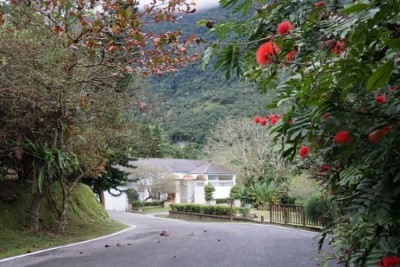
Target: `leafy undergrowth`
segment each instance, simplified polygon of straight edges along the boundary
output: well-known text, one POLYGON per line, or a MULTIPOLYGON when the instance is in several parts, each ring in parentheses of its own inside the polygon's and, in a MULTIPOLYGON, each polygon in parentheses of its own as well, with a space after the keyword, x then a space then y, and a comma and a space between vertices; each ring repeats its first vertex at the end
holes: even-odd
POLYGON ((107 234, 126 228, 126 226, 111 220, 104 209, 95 198, 90 188, 84 185, 79 185, 71 198, 69 209, 67 214, 68 222, 64 235, 56 235, 53 230, 56 225, 56 217, 54 212, 46 198, 43 199, 42 206, 42 212, 40 220, 42 230, 38 233, 33 233, 29 231, 28 222, 30 199, 29 190, 21 188, 20 184, 12 184, 8 183, 7 185, 0 184, 0 188, 10 190, 17 195, 17 200, 10 202, 5 202, 0 199, 0 208, 1 212, 0 221, 0 259, 44 249, 98 237, 107 234))

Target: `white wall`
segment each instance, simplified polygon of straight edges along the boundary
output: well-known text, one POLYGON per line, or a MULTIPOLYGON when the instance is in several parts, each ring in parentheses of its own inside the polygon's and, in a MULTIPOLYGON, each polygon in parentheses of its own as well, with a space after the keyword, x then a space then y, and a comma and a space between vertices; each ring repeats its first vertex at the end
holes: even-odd
MULTIPOLYGON (((127 197, 125 193, 123 193, 119 196, 116 197, 112 195, 106 191, 104 194, 105 196, 105 208, 106 210, 121 211, 127 211, 128 209, 128 202, 127 197)), ((111 191, 114 193, 112 190, 111 191)))
POLYGON ((195 197, 195 201, 194 202, 198 204, 204 204, 206 203, 204 195, 204 187, 205 181, 195 181, 194 184, 195 197))

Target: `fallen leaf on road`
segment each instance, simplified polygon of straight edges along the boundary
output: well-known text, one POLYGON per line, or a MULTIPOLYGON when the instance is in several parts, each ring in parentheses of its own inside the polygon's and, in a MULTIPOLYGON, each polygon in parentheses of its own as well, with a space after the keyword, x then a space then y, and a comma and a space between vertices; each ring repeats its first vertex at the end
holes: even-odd
POLYGON ((106 244, 105 247, 108 247, 106 248, 110 247, 110 246, 106 244))
POLYGON ((160 236, 165 236, 165 237, 170 235, 165 231, 162 231, 160 234, 160 236))
POLYGON ((130 243, 126 244, 129 245, 133 245, 130 243))

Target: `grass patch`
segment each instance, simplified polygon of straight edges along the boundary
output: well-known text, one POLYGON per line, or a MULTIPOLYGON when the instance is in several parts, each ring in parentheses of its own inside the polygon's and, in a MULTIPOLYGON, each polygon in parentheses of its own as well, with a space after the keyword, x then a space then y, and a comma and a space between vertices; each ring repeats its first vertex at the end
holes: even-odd
POLYGON ((22 188, 21 184, 16 184, 13 186, 9 186, 18 197, 16 202, 7 203, 0 200, 0 209, 3 213, 0 217, 0 259, 25 253, 90 239, 115 232, 128 227, 110 219, 107 213, 97 200, 89 187, 85 185, 79 185, 71 197, 70 204, 67 215, 68 221, 64 235, 57 235, 52 231, 56 224, 56 218, 55 214, 46 198, 43 198, 40 222, 42 231, 38 233, 33 233, 28 230, 28 222, 30 202, 30 195, 29 190, 22 188))
POLYGON ((250 210, 250 214, 254 214, 259 218, 261 218, 261 216, 264 216, 264 221, 269 221, 270 219, 270 212, 267 210, 260 210, 252 208, 250 210))
POLYGON ((171 209, 170 208, 156 207, 146 207, 143 209, 143 213, 146 214, 154 213, 167 212, 171 209))

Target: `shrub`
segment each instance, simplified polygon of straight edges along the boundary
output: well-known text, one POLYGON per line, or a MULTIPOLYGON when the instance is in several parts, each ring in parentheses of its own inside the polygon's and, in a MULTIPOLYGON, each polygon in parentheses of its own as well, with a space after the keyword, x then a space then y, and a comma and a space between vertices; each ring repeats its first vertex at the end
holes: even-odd
MULTIPOLYGON (((223 205, 203 205, 191 203, 174 203, 169 205, 172 211, 189 212, 205 214, 210 215, 218 215, 229 216, 231 212, 231 208, 229 206, 223 205)), ((236 213, 236 209, 233 209, 233 215, 236 213)))
POLYGON ((213 193, 215 190, 214 186, 211 184, 207 184, 206 186, 205 184, 204 190, 205 200, 207 201, 211 201, 213 198, 213 193))
POLYGON ((244 191, 243 187, 239 185, 236 185, 232 187, 230 193, 230 198, 235 199, 241 199, 244 193, 244 191))
POLYGON ((311 220, 316 221, 322 217, 328 212, 329 208, 329 202, 324 196, 323 198, 317 195, 313 195, 306 201, 305 206, 305 212, 307 217, 311 220))
POLYGON ((145 201, 144 206, 163 206, 164 202, 165 201, 152 201, 150 202, 146 202, 145 201))
POLYGON ((221 199, 216 199, 216 204, 227 204, 229 200, 229 198, 219 198, 221 199))
POLYGON ((144 206, 143 202, 142 202, 138 200, 134 201, 132 201, 132 207, 144 207, 144 206))
POLYGON ((241 208, 237 208, 237 210, 239 213, 240 214, 244 217, 245 217, 250 213, 250 209, 249 208, 239 207, 241 208))
POLYGON ((131 188, 126 190, 125 189, 125 193, 128 199, 129 203, 133 203, 134 201, 138 201, 139 197, 139 194, 135 189, 131 188))

